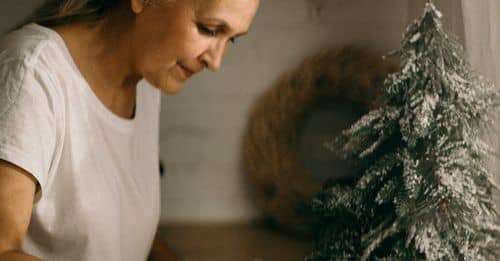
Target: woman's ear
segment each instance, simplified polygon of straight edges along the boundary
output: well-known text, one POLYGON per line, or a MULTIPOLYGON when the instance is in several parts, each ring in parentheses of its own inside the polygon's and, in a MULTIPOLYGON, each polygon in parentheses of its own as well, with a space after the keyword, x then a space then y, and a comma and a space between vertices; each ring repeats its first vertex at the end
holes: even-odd
POLYGON ((148 0, 129 0, 131 1, 130 4, 132 11, 136 14, 141 13, 144 9, 147 4, 148 0))

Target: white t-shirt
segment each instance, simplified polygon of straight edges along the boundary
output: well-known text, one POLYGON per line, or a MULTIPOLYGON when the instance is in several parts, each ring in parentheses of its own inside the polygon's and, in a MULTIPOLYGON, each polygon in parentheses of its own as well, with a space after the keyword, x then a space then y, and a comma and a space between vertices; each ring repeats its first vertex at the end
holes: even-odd
POLYGON ((122 118, 111 112, 96 96, 75 65, 62 38, 54 30, 34 24, 29 24, 5 36, 0 44, 0 158, 19 166, 33 175, 40 185, 27 234, 22 247, 22 251, 48 261, 71 260, 139 261, 147 258, 156 230, 160 213, 158 135, 159 129, 160 91, 141 83, 137 88, 136 112, 134 119, 122 118))

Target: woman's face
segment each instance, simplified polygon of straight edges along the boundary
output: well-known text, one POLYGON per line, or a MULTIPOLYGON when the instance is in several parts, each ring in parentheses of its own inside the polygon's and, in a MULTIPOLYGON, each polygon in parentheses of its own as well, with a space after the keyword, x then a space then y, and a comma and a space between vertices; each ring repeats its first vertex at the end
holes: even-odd
POLYGON ((172 94, 176 93, 181 89, 182 85, 191 75, 200 71, 206 67, 213 71, 219 70, 224 54, 227 49, 238 36, 247 32, 259 5, 259 0, 176 0, 169 3, 160 3, 169 1, 162 0, 150 1, 150 5, 143 0, 131 0, 132 6, 135 16, 131 31, 132 47, 135 70, 151 84, 163 91, 172 94))

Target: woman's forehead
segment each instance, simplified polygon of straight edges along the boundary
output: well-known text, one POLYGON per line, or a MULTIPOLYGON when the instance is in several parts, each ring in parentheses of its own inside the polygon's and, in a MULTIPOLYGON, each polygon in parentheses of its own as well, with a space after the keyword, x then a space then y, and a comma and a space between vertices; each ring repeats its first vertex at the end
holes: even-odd
POLYGON ((188 0, 192 2, 192 4, 196 10, 203 9, 209 9, 213 8, 218 4, 219 0, 188 0))
POLYGON ((259 0, 190 0, 192 1, 205 2, 200 4, 195 12, 198 17, 222 20, 228 25, 233 28, 237 31, 246 31, 250 25, 251 21, 252 21, 259 4, 259 0))
POLYGON ((228 14, 239 15, 243 15, 246 13, 253 13, 258 6, 259 0, 187 0, 192 1, 196 12, 203 14, 211 13, 213 14, 226 12, 224 13, 228 14))

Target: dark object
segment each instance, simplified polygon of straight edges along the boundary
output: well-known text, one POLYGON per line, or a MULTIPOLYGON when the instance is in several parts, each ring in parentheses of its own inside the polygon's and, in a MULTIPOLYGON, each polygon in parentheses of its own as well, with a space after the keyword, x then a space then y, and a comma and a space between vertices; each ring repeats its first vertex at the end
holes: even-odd
POLYGON ((163 177, 164 175, 164 165, 162 161, 160 159, 159 161, 159 169, 160 177, 163 177))

